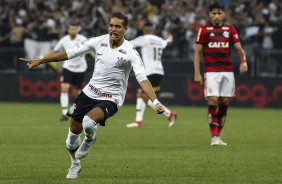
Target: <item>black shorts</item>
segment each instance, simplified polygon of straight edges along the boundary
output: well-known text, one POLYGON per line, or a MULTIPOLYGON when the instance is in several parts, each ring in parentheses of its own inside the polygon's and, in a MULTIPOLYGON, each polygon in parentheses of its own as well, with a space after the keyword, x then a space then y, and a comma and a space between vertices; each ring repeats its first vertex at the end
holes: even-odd
POLYGON ((91 110, 96 107, 100 107, 103 110, 104 114, 104 120, 101 122, 98 123, 102 126, 105 126, 105 123, 108 118, 112 116, 118 111, 117 104, 111 101, 107 100, 98 100, 90 98, 83 92, 81 92, 75 100, 72 106, 69 110, 67 114, 67 116, 72 117, 75 121, 82 122, 83 119, 86 114, 91 110))
POLYGON ((147 77, 151 84, 153 88, 155 93, 157 94, 160 90, 160 84, 163 78, 163 75, 157 74, 151 74, 153 75, 148 75, 147 77))
POLYGON ((72 84, 74 88, 78 89, 82 89, 81 88, 84 78, 84 76, 85 72, 80 72, 78 73, 72 72, 64 68, 63 67, 62 77, 61 75, 62 79, 61 77, 61 82, 72 84))

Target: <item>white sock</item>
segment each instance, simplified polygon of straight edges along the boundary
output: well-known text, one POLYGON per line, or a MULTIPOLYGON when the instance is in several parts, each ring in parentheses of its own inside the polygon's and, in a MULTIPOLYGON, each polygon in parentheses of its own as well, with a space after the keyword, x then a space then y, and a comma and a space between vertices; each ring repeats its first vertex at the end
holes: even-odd
POLYGON ((97 128, 97 123, 89 117, 85 115, 83 119, 82 125, 84 130, 85 138, 86 139, 91 139, 94 134, 95 136, 97 128))
POLYGON ((80 162, 80 160, 75 158, 75 153, 76 149, 80 146, 81 142, 80 138, 80 134, 75 134, 70 131, 70 128, 69 130, 66 141, 66 145, 70 155, 72 164, 79 164, 80 162))
MULTIPOLYGON (((163 105, 164 111, 163 115, 167 117, 167 119, 170 115, 171 111, 166 107, 162 104, 161 103, 162 107, 163 105)), ((148 100, 147 105, 151 107, 151 108, 155 110, 155 107, 151 100, 148 100)))
POLYGON ((142 98, 140 97, 137 98, 136 109, 136 116, 135 121, 138 122, 142 122, 144 114, 146 108, 146 104, 142 98))
POLYGON ((66 115, 68 111, 69 99, 68 93, 62 92, 60 96, 60 101, 62 110, 62 114, 65 115, 66 115))

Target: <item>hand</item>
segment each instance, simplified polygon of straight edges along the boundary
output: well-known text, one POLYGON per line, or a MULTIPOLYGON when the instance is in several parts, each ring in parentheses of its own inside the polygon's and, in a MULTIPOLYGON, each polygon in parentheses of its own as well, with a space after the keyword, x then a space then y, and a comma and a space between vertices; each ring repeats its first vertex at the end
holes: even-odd
POLYGON ((248 71, 248 69, 247 62, 241 62, 239 70, 240 70, 240 73, 244 73, 248 71))
POLYGON ((169 34, 166 39, 167 42, 170 43, 173 41, 173 36, 170 34, 169 34))
POLYGON ((157 103, 155 107, 155 108, 157 112, 157 114, 161 114, 165 111, 164 110, 163 106, 159 103, 157 103))
POLYGON ((194 77, 194 82, 198 84, 203 85, 203 80, 201 74, 195 74, 194 77))
POLYGON ((18 58, 21 60, 26 62, 28 69, 31 69, 41 64, 42 60, 40 59, 25 58, 18 58))

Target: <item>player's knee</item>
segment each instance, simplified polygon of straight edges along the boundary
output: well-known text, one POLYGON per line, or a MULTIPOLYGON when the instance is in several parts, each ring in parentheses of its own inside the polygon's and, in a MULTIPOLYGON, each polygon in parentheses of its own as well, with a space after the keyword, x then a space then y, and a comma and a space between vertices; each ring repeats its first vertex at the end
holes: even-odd
POLYGON ((96 129, 97 128, 97 124, 94 120, 87 116, 84 116, 82 124, 83 128, 85 132, 85 133, 89 135, 93 133, 93 129, 96 129))
POLYGON ((139 88, 136 93, 137 98, 138 97, 142 97, 142 93, 143 93, 142 89, 139 88))
POLYGON ((220 98, 219 103, 219 104, 224 105, 229 105, 231 100, 231 98, 220 98))
POLYGON ((70 127, 70 131, 75 134, 80 134, 82 131, 82 124, 72 119, 71 122, 70 127))
POLYGON ((214 106, 217 106, 218 104, 218 99, 216 98, 210 97, 207 99, 208 105, 214 106))

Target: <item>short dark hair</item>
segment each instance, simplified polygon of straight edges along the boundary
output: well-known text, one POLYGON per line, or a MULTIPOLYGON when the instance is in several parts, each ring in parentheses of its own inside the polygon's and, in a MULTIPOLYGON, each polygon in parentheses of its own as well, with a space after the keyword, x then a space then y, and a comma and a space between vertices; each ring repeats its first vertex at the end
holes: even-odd
POLYGON ((78 27, 78 23, 74 21, 70 21, 72 22, 69 22, 68 27, 72 26, 77 27, 78 27))
POLYGON ((153 24, 150 22, 146 22, 144 26, 145 27, 153 27, 153 24))
POLYGON ((212 3, 209 7, 209 11, 211 11, 215 9, 218 9, 224 11, 224 6, 219 2, 216 2, 212 3))
POLYGON ((111 18, 117 18, 123 20, 123 24, 126 28, 128 25, 128 19, 126 15, 120 12, 114 12, 111 16, 111 18))

